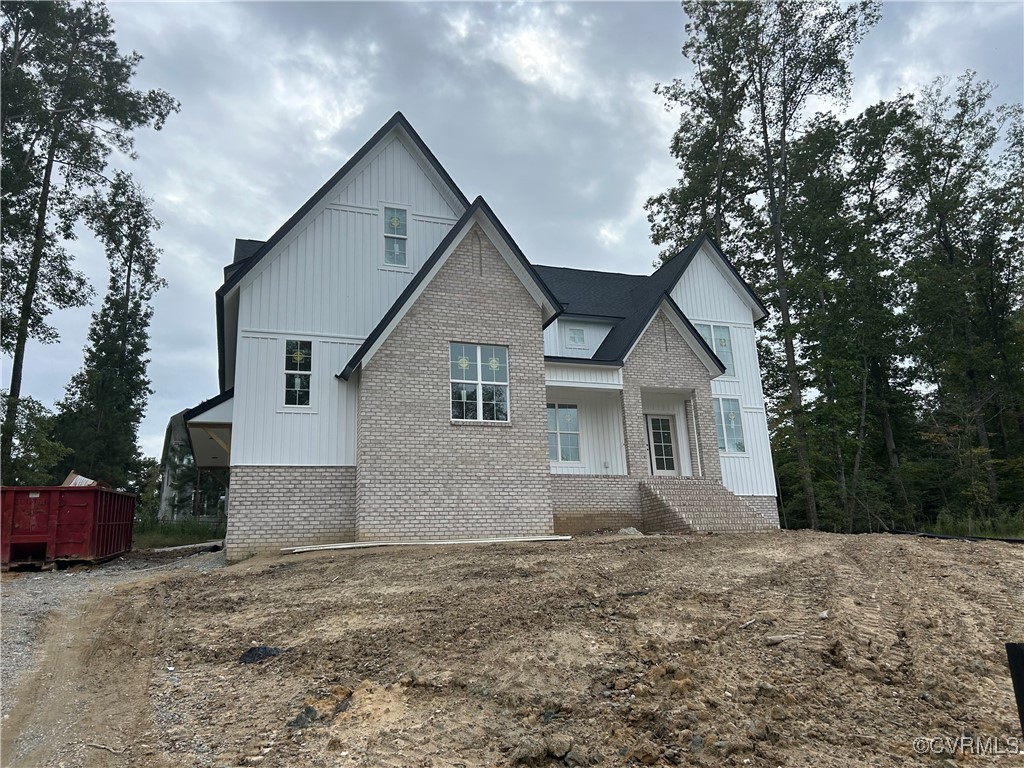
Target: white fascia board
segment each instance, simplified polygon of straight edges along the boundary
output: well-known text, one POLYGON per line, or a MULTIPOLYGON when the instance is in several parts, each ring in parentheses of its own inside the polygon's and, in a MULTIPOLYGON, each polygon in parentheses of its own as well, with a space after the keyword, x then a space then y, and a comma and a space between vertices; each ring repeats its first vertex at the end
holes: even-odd
POLYGON ((187 421, 187 425, 206 425, 213 424, 222 425, 226 424, 229 425, 233 423, 233 397, 232 397, 187 421))

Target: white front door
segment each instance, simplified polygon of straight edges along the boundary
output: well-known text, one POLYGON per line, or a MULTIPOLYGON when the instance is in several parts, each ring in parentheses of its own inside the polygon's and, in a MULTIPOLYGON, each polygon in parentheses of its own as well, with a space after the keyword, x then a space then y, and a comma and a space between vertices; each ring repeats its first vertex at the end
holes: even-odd
POLYGON ((674 476, 679 474, 679 461, 675 438, 674 417, 667 415, 646 415, 649 444, 649 450, 651 461, 651 470, 654 475, 665 475, 674 476))

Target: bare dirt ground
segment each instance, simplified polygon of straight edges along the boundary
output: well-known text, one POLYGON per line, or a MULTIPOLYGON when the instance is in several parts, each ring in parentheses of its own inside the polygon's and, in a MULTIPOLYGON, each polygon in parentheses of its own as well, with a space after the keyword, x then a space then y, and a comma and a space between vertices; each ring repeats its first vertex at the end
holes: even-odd
MULTIPOLYGON (((697 537, 582 537, 571 542, 341 551, 256 559, 222 568, 188 566, 142 571, 55 607, 43 629, 39 665, 3 682, 3 694, 17 699, 2 728, 4 766, 451 766, 568 765, 933 766, 1024 765, 1024 750, 1002 643, 1024 640, 1024 550, 1010 544, 801 533, 697 537), (244 665, 238 658, 256 646, 273 646, 280 654, 244 665)), ((28 580, 4 576, 3 629, 9 631, 8 601, 28 580)))

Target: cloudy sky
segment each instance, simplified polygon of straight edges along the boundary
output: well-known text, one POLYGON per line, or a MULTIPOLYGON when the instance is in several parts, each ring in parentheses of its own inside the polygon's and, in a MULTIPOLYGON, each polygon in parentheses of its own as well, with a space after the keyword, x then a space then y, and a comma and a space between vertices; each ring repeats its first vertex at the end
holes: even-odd
MULTIPOLYGON (((159 455, 168 416, 217 393, 214 298, 236 237, 266 239, 398 109, 403 112, 467 196, 483 195, 532 262, 637 273, 649 272, 658 251, 650 242, 643 201, 672 184, 676 173, 667 147, 677 119, 652 93, 653 85, 689 73, 680 52, 686 19, 677 3, 400 4, 396 3, 163 3, 111 3, 119 45, 143 54, 136 86, 164 88, 183 105, 161 132, 139 133, 133 172, 151 197, 163 226, 156 238, 163 250, 162 273, 170 283, 155 302, 150 373, 155 391, 140 435, 144 452, 159 455)), ((1024 102, 1024 2, 889 2, 881 21, 858 50, 853 66, 856 79, 849 111, 970 68, 997 84, 999 101, 1024 102)), ((91 309, 65 312, 55 319, 62 335, 60 345, 29 347, 23 392, 51 405, 80 364, 91 309)), ((98 289, 105 285, 103 253, 82 240, 73 246, 98 289)), ((9 360, 4 359, 3 382, 9 381, 9 360)))

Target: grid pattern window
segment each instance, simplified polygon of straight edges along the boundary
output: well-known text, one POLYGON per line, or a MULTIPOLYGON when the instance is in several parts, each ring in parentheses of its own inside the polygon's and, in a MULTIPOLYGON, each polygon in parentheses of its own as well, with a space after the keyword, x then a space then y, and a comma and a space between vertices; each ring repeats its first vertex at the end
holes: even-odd
POLYGON ((567 331, 567 346, 574 348, 584 348, 586 345, 585 329, 577 327, 570 327, 567 331))
POLYGON ((576 405, 554 404, 548 403, 547 408, 547 421, 549 460, 553 462, 580 462, 580 438, 579 431, 578 410, 576 405))
POLYGON ((503 346, 450 343, 451 418, 457 420, 509 422, 508 349, 503 346))
POLYGON ((311 403, 312 353, 312 341, 286 340, 284 368, 285 376, 285 396, 284 405, 289 406, 308 407, 311 403))
POLYGON ((385 248, 384 259, 384 265, 404 267, 408 266, 406 249, 408 236, 407 210, 400 208, 384 207, 384 244, 385 248))
POLYGON ((700 323, 693 324, 707 344, 714 352, 726 367, 725 375, 731 377, 736 375, 734 366, 733 351, 730 327, 700 323))
POLYGON ((732 398, 713 398, 713 411, 719 451, 726 453, 746 453, 744 440, 742 419, 739 400, 732 398))
POLYGON ((667 417, 651 417, 649 426, 654 465, 654 470, 660 472, 675 472, 674 444, 672 434, 672 420, 667 417))

